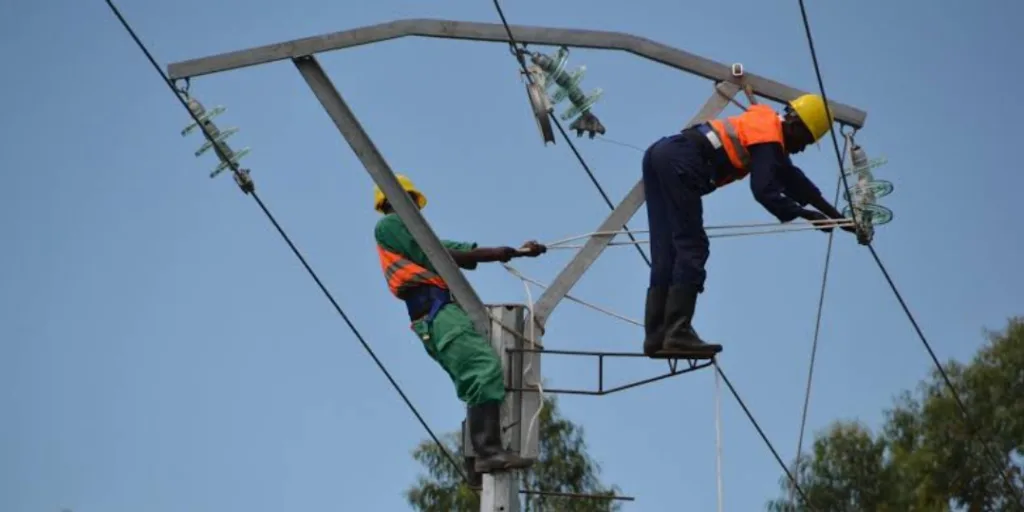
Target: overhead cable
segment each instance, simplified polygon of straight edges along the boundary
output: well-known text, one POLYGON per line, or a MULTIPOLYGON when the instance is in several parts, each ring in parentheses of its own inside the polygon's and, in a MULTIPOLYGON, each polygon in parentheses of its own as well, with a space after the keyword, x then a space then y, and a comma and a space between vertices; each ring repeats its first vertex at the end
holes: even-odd
MULTIPOLYGON (((247 194, 251 196, 262 211, 269 220, 339 315, 380 370, 446 458, 453 466, 464 481, 468 481, 466 473, 434 432, 379 358, 326 287, 284 230, 254 190, 248 190, 247 194)), ((190 115, 219 154, 221 153, 219 146, 208 131, 204 123, 193 113, 172 82, 113 2, 109 0, 105 0, 108 6, 163 80, 190 115)), ((235 176, 247 176, 232 159, 221 158, 229 163, 235 176)))
MULTIPOLYGON (((1018 507, 1024 511, 1024 497, 1004 469, 1005 465, 993 451, 990 443, 984 442, 977 438, 978 430, 973 418, 916 320, 874 247, 868 242, 867 246, 874 260, 925 348, 963 415, 967 427, 975 441, 981 445, 994 469, 1000 474, 1004 483, 1017 500, 1018 507)), ((827 106, 828 100, 822 76, 804 0, 798 0, 802 20, 821 96, 827 106)), ((840 169, 843 184, 850 198, 851 188, 842 167, 842 158, 835 130, 830 130, 831 140, 840 169)), ((856 223, 856 210, 851 208, 851 212, 856 223)))
MULTIPOLYGON (((594 174, 552 109, 548 114, 564 140, 575 156, 581 166, 587 174, 609 208, 614 209, 614 205, 594 174)), ((510 49, 520 66, 528 81, 532 84, 533 80, 532 75, 528 70, 522 54, 519 49, 519 45, 512 34, 510 27, 498 0, 493 0, 493 4, 507 33, 510 49)), ((650 266, 650 259, 641 247, 637 244, 636 248, 642 258, 650 266)), ((637 241, 625 223, 622 227, 633 242, 637 241)))
MULTIPOLYGON (((815 319, 815 324, 808 368, 808 372, 799 430, 796 456, 794 460, 798 463, 801 456, 813 379, 813 374, 815 365, 826 292, 835 232, 828 233, 828 238, 823 267, 820 290, 815 319)), ((842 181, 837 180, 835 196, 832 204, 838 207, 842 185, 842 181)), ((851 147, 849 136, 843 144, 847 147, 851 147)), ((847 154, 844 148, 843 157, 847 154)), ((839 167, 842 168, 842 159, 839 167)))

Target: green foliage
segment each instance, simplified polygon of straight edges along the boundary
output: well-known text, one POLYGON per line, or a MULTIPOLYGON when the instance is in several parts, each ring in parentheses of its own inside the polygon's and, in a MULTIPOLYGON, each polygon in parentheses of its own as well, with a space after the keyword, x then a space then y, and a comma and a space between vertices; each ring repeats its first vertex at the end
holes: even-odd
MULTIPOLYGON (((462 477, 455 467, 450 463, 441 450, 433 441, 428 439, 421 442, 413 452, 413 458, 428 470, 429 476, 419 475, 416 485, 406 491, 406 499, 415 510, 426 512, 457 511, 479 511, 479 497, 475 492, 463 483, 462 477)), ((458 433, 450 433, 441 438, 448 452, 453 454, 455 461, 463 461, 463 456, 458 433)))
POLYGON ((812 450, 795 463, 797 479, 813 506, 807 508, 786 479, 781 480, 784 496, 767 504, 770 511, 801 512, 806 510, 851 511, 855 510, 925 512, 959 509, 970 511, 1006 511, 1023 509, 999 472, 1003 471, 1019 490, 1023 487, 1022 466, 1024 459, 1024 319, 1012 318, 1003 332, 987 332, 988 341, 968 364, 951 361, 943 366, 972 418, 977 432, 971 432, 955 399, 937 370, 920 383, 915 393, 903 392, 886 412, 883 428, 876 434, 854 422, 836 422, 815 439, 812 450), (999 469, 994 468, 982 442, 998 457, 999 469))
MULTIPOLYGON (((583 429, 560 415, 554 397, 545 397, 544 406, 535 427, 540 433, 540 452, 538 460, 530 470, 523 473, 522 488, 539 491, 607 496, 615 496, 618 490, 615 486, 605 487, 599 480, 600 466, 588 456, 583 429)), ((406 491, 407 500, 414 510, 422 512, 479 512, 479 496, 463 483, 460 475, 432 440, 425 440, 413 451, 413 457, 426 469, 427 475, 420 475, 416 484, 406 491)), ((523 512, 614 512, 620 510, 620 504, 614 500, 586 499, 531 494, 522 497, 523 512)), ((459 434, 446 435, 443 441, 458 462, 463 460, 459 434)))

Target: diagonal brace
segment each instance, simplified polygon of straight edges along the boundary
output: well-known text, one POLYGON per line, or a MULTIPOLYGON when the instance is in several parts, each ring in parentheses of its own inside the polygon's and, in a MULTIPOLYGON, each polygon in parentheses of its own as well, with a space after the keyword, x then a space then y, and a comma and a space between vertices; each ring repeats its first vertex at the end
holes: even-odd
MULTIPOLYGON (((542 295, 535 306, 535 318, 540 325, 545 325, 553 310, 601 254, 616 235, 593 235, 563 270, 558 275, 552 284, 542 295)), ((598 228, 596 232, 611 232, 620 230, 633 217, 645 200, 642 178, 598 228)), ((717 117, 739 91, 739 87, 729 82, 721 82, 715 85, 715 91, 699 111, 686 126, 690 126, 717 117)))
POLYGON ((376 184, 380 187, 388 201, 403 221, 410 233, 423 250, 432 264, 451 289, 454 298, 470 316, 479 333, 490 333, 490 318, 479 297, 410 197, 404 190, 391 169, 355 116, 314 57, 305 56, 293 59, 294 64, 376 184))

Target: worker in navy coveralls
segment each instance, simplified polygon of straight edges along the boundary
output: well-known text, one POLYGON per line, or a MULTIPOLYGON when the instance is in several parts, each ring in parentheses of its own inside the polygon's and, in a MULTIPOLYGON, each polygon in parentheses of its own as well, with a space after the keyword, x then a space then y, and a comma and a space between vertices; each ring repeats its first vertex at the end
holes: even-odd
MULTIPOLYGON (((645 309, 645 330, 644 353, 650 357, 676 357, 707 360, 722 350, 721 345, 706 343, 693 331, 692 322, 698 294, 703 292, 706 276, 705 265, 709 256, 709 241, 703 225, 703 197, 721 187, 750 175, 750 186, 755 199, 782 223, 801 218, 814 222, 844 218, 823 196, 819 189, 790 161, 789 154, 799 153, 831 130, 832 118, 820 96, 808 94, 791 101, 784 116, 764 105, 754 105, 738 116, 699 124, 654 142, 644 153, 642 165, 652 252, 652 265, 645 309), (818 210, 806 209, 807 204, 818 210)), ((830 233, 833 224, 818 228, 830 233)), ((845 225, 841 228, 855 233, 855 228, 845 225)))

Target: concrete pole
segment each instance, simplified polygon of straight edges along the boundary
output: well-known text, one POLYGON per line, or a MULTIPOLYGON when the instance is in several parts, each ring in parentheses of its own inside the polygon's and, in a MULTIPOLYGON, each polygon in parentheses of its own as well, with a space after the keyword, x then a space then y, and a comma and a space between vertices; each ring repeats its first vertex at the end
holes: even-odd
MULTIPOLYGON (((526 308, 522 305, 510 304, 508 305, 488 305, 492 323, 491 330, 491 343, 501 359, 504 371, 506 388, 522 388, 522 354, 517 352, 509 354, 508 349, 522 348, 521 336, 524 330, 526 308), (511 334, 501 324, 517 332, 511 334)), ((497 472, 484 476, 481 497, 481 512, 520 512, 519 494, 519 472, 497 472)), ((501 423, 505 430, 502 437, 503 445, 519 451, 521 442, 522 393, 517 391, 506 392, 506 399, 502 406, 501 423)))

